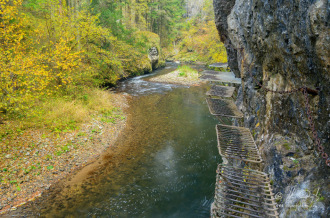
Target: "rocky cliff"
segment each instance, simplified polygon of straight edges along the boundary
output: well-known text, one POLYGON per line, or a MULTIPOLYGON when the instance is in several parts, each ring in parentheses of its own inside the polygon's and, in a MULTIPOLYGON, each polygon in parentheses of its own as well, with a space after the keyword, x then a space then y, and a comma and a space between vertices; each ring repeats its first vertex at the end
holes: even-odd
POLYGON ((261 151, 265 162, 262 170, 270 174, 280 211, 281 217, 330 217, 330 169, 325 162, 313 141, 313 136, 307 116, 306 109, 306 100, 301 91, 281 94, 268 91, 259 87, 258 82, 268 89, 276 91, 286 91, 306 87, 311 89, 318 90, 318 94, 308 94, 308 99, 317 134, 326 153, 330 155, 330 121, 329 117, 330 103, 330 74, 329 70, 330 58, 329 0, 214 0, 215 20, 221 40, 225 43, 229 58, 229 65, 236 75, 240 76, 243 82, 239 92, 240 107, 245 114, 244 125, 250 128, 261 151))

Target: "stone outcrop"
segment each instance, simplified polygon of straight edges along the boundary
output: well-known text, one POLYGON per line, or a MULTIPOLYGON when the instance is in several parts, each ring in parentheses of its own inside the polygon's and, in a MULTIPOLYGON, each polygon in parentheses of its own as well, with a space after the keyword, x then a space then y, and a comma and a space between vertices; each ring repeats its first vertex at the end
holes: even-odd
POLYGON ((240 73, 238 68, 237 59, 237 51, 236 49, 231 42, 228 35, 228 29, 227 18, 235 4, 235 0, 228 0, 226 1, 215 1, 213 2, 215 14, 215 22, 217 29, 219 33, 220 39, 224 44, 226 48, 227 52, 227 56, 229 65, 231 66, 231 69, 237 77, 238 75, 239 77, 240 73))
POLYGON ((156 69, 159 61, 159 53, 157 47, 151 47, 148 51, 148 58, 150 59, 152 66, 153 69, 156 69))
MULTIPOLYGON (((147 56, 149 60, 151 67, 152 68, 150 72, 158 68, 163 67, 165 66, 165 62, 164 57, 161 56, 160 37, 156 34, 152 32, 146 31, 136 31, 134 35, 134 39, 136 44, 140 44, 144 46, 147 52, 147 56)), ((150 71, 145 71, 148 72, 150 71)))
POLYGON ((329 71, 330 55, 329 5, 328 0, 302 0, 298 1, 268 0, 214 0, 215 19, 221 40, 225 43, 229 58, 229 67, 242 78, 242 85, 238 97, 241 101, 240 107, 245 114, 244 124, 251 129, 265 160, 263 170, 270 174, 273 185, 277 194, 281 217, 330 217, 330 192, 329 183, 330 167, 325 166, 325 162, 313 144, 313 138, 306 112, 306 100, 300 91, 290 94, 283 94, 268 92, 260 88, 255 81, 258 81, 270 90, 290 90, 306 86, 312 89, 318 90, 318 95, 309 95, 309 101, 317 132, 325 151, 330 155, 330 122, 329 118, 330 104, 330 75, 329 71), (252 79, 251 74, 256 79, 252 79))

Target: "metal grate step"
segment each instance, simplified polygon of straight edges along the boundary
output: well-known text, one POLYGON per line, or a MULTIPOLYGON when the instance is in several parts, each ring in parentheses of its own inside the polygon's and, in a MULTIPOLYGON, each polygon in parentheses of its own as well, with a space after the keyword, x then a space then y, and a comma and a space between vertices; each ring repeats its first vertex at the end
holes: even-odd
POLYGON ((223 156, 228 158, 237 159, 249 162, 257 163, 261 163, 262 159, 259 151, 248 128, 238 127, 234 126, 220 125, 216 125, 217 136, 219 153, 223 156))
POLYGON ((228 63, 214 63, 210 65, 209 66, 209 67, 220 68, 228 68, 228 63))
POLYGON ((243 114, 239 111, 237 107, 232 100, 222 99, 220 99, 206 98, 207 103, 211 114, 217 116, 222 116, 238 118, 243 118, 243 114))
POLYGON ((235 87, 227 86, 223 86, 216 85, 212 86, 210 90, 206 93, 206 95, 211 96, 226 97, 230 97, 232 96, 234 91, 235 91, 235 87))
POLYGON ((202 72, 202 76, 200 78, 201 80, 208 81, 214 81, 219 82, 230 83, 241 84, 241 78, 236 78, 233 72, 223 72, 210 70, 206 70, 202 72))
POLYGON ((258 218, 273 217, 278 217, 278 214, 275 199, 271 187, 268 175, 262 172, 249 169, 228 166, 219 164, 217 171, 217 174, 215 196, 211 211, 212 217, 254 217, 258 218))
POLYGON ((203 75, 207 75, 222 76, 231 76, 235 77, 234 73, 225 71, 221 71, 209 70, 205 70, 201 72, 203 75))

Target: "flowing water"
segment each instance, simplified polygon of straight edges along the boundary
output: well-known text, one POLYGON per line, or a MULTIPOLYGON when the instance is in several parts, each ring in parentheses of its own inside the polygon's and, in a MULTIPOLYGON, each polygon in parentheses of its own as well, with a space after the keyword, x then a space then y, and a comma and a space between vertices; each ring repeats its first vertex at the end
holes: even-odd
MULTIPOLYGON (((73 188, 70 192, 49 195, 49 197, 33 206, 30 214, 46 216, 67 217, 200 217, 210 217, 210 206, 213 200, 215 183, 215 173, 217 165, 221 160, 217 150, 215 127, 216 121, 209 113, 205 100, 206 85, 191 87, 149 82, 144 79, 151 75, 133 78, 122 83, 117 91, 129 93, 133 97, 130 103, 129 116, 127 127, 114 146, 113 151, 106 156, 97 171, 89 175, 88 179, 81 186, 73 188)), ((156 72, 156 74, 166 73, 173 70, 175 66, 171 66, 156 72)))

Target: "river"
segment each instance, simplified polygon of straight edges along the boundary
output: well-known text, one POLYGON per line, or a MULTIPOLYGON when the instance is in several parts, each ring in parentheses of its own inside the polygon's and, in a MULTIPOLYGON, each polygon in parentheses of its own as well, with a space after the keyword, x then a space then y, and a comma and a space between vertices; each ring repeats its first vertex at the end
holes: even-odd
POLYGON ((217 166, 221 159, 218 153, 215 129, 216 119, 210 115, 205 100, 206 85, 188 87, 183 86, 150 82, 146 81, 149 77, 168 72, 175 69, 176 65, 169 66, 150 75, 137 77, 122 82, 116 92, 125 92, 133 96, 130 105, 127 126, 113 147, 114 151, 104 158, 106 163, 87 178, 83 184, 74 188, 69 192, 60 195, 52 194, 35 204, 30 209, 26 207, 27 214, 51 217, 185 217, 209 217, 214 194, 215 173, 217 166))

